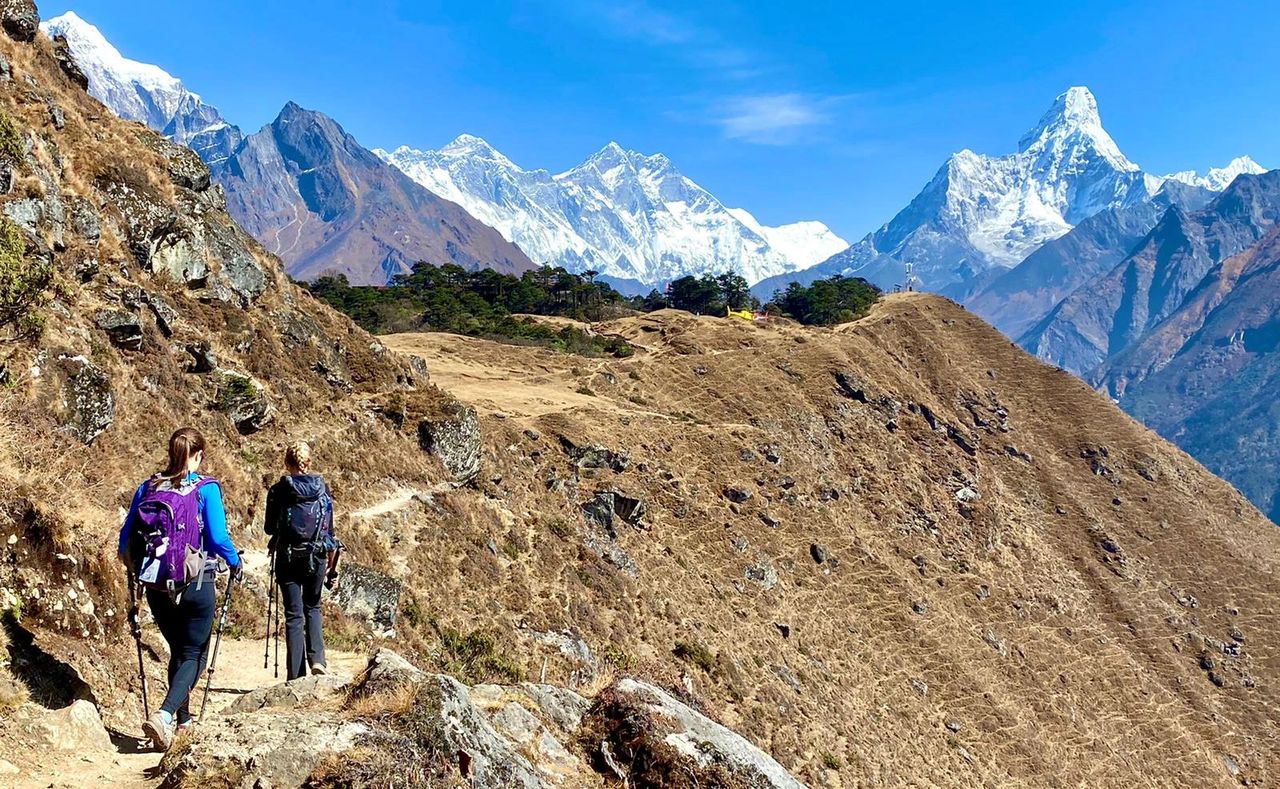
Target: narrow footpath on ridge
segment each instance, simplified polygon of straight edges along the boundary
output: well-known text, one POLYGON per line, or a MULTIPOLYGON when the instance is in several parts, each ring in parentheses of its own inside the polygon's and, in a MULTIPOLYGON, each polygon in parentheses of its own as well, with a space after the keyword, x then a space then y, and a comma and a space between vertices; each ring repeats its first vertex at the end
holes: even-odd
MULTIPOLYGON (((161 780, 156 769, 163 755, 135 739, 133 735, 112 733, 114 749, 66 752, 49 749, 41 753, 32 753, 30 760, 21 765, 15 789, 80 789, 84 787, 111 787, 115 789, 154 789, 161 780)), ((254 690, 279 684, 285 680, 275 678, 272 668, 262 669, 263 639, 223 639, 218 656, 206 717, 218 715, 238 698, 254 690)), ((329 674, 350 679, 365 668, 368 655, 327 649, 329 674)), ((204 674, 192 698, 193 711, 200 706, 204 687, 204 674)), ((152 705, 158 705, 166 688, 155 685, 152 689, 152 705)), ((9 777, 1 777, 0 785, 5 785, 9 777)), ((139 708, 139 730, 142 714, 139 708)))

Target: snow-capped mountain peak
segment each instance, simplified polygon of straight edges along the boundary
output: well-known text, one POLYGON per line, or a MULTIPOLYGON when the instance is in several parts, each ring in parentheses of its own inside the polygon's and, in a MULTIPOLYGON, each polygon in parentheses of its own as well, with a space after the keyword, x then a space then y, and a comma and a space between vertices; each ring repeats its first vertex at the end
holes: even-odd
POLYGON ((1050 152, 1057 154, 1082 146, 1091 148, 1118 171, 1136 171, 1140 168, 1126 157, 1103 127, 1096 98, 1086 86, 1075 86, 1060 94, 1035 127, 1021 137, 1018 151, 1026 153, 1050 152))
MULTIPOLYGON (((440 155, 456 157, 470 157, 488 160, 505 167, 516 167, 516 165, 485 140, 479 137, 468 134, 462 134, 439 150, 440 155)), ((408 150, 407 146, 401 146, 397 153, 408 150)))
POLYGON ((190 147, 212 165, 227 158, 244 137, 239 129, 225 121, 214 107, 204 103, 200 96, 186 88, 181 81, 157 66, 125 58, 95 27, 71 11, 41 23, 41 28, 49 37, 64 36, 75 60, 88 77, 90 93, 121 117, 141 122, 190 147))
POLYGON ((41 27, 50 38, 61 35, 66 38, 78 62, 93 82, 94 75, 88 68, 95 67, 100 79, 103 71, 111 74, 115 79, 133 82, 148 90, 165 91, 183 90, 180 81, 157 66, 136 61, 124 57, 102 34, 98 28, 79 17, 74 11, 68 12, 41 23, 41 27))
POLYGON ((1165 176, 1166 179, 1178 181, 1189 185, 1202 187, 1215 191, 1223 191, 1238 175, 1245 174, 1258 175, 1268 170, 1248 156, 1242 156, 1234 159, 1224 167, 1211 169, 1202 177, 1194 170, 1181 171, 1165 176))
POLYGON ((610 142, 576 166, 552 176, 545 170, 524 170, 478 138, 466 134, 438 151, 420 151, 405 147, 377 154, 435 193, 459 203, 519 246, 536 261, 577 271, 592 269, 618 281, 630 281, 635 289, 651 287, 684 275, 737 271, 751 282, 815 264, 848 245, 820 222, 802 223, 775 228, 761 226, 748 212, 730 209, 679 171, 665 154, 646 155, 610 142))

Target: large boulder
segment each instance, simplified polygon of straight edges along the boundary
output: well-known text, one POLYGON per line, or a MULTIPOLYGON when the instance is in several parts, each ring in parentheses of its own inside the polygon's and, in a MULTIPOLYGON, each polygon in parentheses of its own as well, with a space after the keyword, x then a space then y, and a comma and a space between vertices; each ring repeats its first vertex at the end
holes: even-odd
POLYGON ((59 400, 56 404, 54 411, 65 428, 74 436, 89 445, 112 425, 115 414, 115 402, 110 379, 103 371, 83 356, 60 356, 54 366, 62 377, 59 400))
POLYGON ((88 91, 89 85, 88 77, 75 60, 72 54, 67 40, 64 35, 56 35, 53 39, 53 50, 54 56, 59 66, 69 79, 83 90, 88 91))
POLYGON ((451 399, 442 408, 438 416, 424 418, 418 425, 418 438, 422 449, 440 460, 450 474, 455 483, 461 485, 471 481, 478 475, 481 467, 483 446, 478 417, 474 408, 451 399))
POLYGON ((339 570, 339 577, 334 597, 335 601, 348 616, 366 621, 375 632, 388 633, 394 630, 402 588, 401 582, 383 573, 363 565, 352 563, 343 563, 339 570))
POLYGON ((806 789, 804 785, 769 755, 739 735, 688 706, 660 688, 637 679, 623 678, 601 693, 584 720, 584 738, 597 741, 597 753, 602 760, 611 762, 637 785, 662 785, 667 776, 694 779, 690 785, 737 785, 783 789, 806 789))
POLYGON ((113 749, 110 737, 94 704, 86 700, 78 700, 61 709, 49 710, 29 705, 22 708, 14 715, 25 740, 30 744, 61 751, 104 751, 113 749))
POLYGON ((33 0, 0 0, 0 26, 8 36, 18 41, 27 42, 34 40, 38 31, 40 19, 37 7, 33 0))
POLYGON ((94 321, 97 326, 106 333, 113 344, 124 349, 136 351, 141 350, 143 343, 143 330, 138 315, 131 312, 119 310, 102 310, 95 315, 94 321))
POLYGON ((202 722, 188 738, 168 754, 161 766, 165 773, 164 787, 202 786, 253 787, 257 786, 288 787, 301 786, 323 763, 355 748, 369 729, 362 723, 346 721, 324 712, 261 710, 202 722))

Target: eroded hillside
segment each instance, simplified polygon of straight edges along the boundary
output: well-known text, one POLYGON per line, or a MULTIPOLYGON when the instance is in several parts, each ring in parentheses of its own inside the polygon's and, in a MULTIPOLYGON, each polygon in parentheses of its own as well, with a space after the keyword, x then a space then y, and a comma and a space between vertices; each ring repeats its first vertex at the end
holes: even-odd
MULTIPOLYGON (((623 335, 640 350, 630 360, 599 360, 446 335, 372 338, 285 282, 278 264, 232 224, 200 163, 141 127, 115 120, 76 85, 49 42, 15 24, 17 3, 0 3, 9 80, 0 82, 0 108, 13 123, 12 187, 0 202, 21 235, 21 260, 45 260, 56 269, 42 337, 5 342, 0 465, 0 600, 6 610, 0 711, 90 699, 114 731, 135 734, 140 703, 113 536, 132 487, 157 464, 164 439, 177 424, 195 423, 211 437, 211 470, 226 482, 234 538, 249 550, 248 577, 234 614, 241 681, 259 653, 242 642, 259 632, 266 583, 258 503, 285 439, 307 437, 336 493, 351 561, 404 584, 371 621, 330 610, 330 640, 347 655, 382 643, 471 685, 469 699, 505 694, 522 678, 605 696, 647 680, 744 735, 808 785, 1224 785, 1275 780, 1280 661, 1274 641, 1280 535, 1235 491, 1065 373, 1042 366, 964 310, 934 296, 888 296, 868 317, 837 332, 658 312, 593 328, 623 335)), ((0 755, 24 769, 50 759, 0 720, 0 755)), ((565 739, 573 766, 608 784, 596 737, 565 739)), ((237 729, 214 721, 197 733, 195 754, 237 729)), ((148 672, 159 681, 164 644, 148 629, 148 672)))
POLYGON ((936 296, 891 295, 866 318, 837 332, 757 325, 665 312, 596 327, 624 335, 641 350, 632 360, 596 362, 440 334, 388 337, 390 347, 425 356, 438 382, 487 413, 491 497, 507 520, 495 532, 513 551, 490 558, 493 586, 466 592, 473 559, 462 557, 423 592, 481 611, 495 588, 512 616, 544 629, 574 627, 596 648, 662 675, 677 671, 673 649, 691 660, 681 671, 720 715, 812 782, 883 783, 1070 785, 1213 784, 1268 777, 1275 753, 1275 567, 1280 536, 1239 494, 1067 374, 1039 364, 971 315, 936 296), (576 509, 589 516, 577 557, 566 544, 562 573, 543 546, 584 528, 576 509), (591 517, 612 500, 614 520, 591 517))

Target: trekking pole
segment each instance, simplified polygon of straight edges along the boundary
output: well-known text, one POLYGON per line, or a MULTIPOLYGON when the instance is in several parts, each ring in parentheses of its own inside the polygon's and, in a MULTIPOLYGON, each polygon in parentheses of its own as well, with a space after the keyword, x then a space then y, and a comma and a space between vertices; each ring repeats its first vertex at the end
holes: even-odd
POLYGON ((264 671, 268 668, 269 662, 272 626, 272 615, 274 607, 275 596, 274 591, 274 550, 269 552, 269 567, 268 604, 266 618, 266 626, 264 640, 264 671))
POLYGON ((129 617, 132 634, 136 644, 139 674, 141 686, 142 700, 144 708, 144 721, 150 717, 148 691, 143 654, 143 648, 138 595, 138 581, 131 572, 129 576, 130 604, 129 617))
POLYGON ((234 574, 228 578, 228 583, 219 615, 213 649, 207 669, 205 690, 202 699, 198 718, 202 720, 208 700, 224 627, 225 627, 228 611, 236 581, 234 574))
MULTIPOLYGON (((278 679, 279 675, 279 662, 280 612, 281 602, 278 598, 275 603, 275 622, 273 631, 275 640, 274 663, 274 678, 278 679)), ((273 597, 277 594, 277 589, 273 591, 273 597)), ((281 596, 283 591, 278 591, 281 596)))

